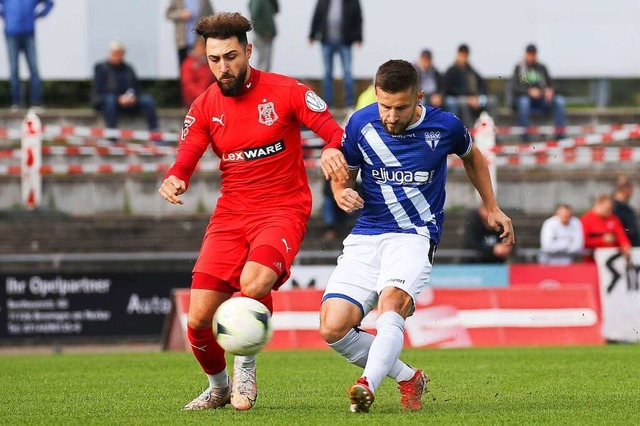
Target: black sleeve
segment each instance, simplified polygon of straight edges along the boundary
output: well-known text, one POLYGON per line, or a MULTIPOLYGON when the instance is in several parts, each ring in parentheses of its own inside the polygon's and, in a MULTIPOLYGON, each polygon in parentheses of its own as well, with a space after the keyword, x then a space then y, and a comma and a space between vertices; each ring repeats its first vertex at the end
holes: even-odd
POLYGON ((92 86, 91 103, 94 108, 99 108, 103 104, 105 96, 107 93, 107 80, 106 71, 102 64, 96 64, 94 67, 94 74, 92 86))
POLYGON ((441 73, 436 69, 434 69, 435 78, 436 82, 436 93, 442 93, 443 85, 443 78, 441 73))
POLYGON ((353 24, 355 27, 353 30, 355 38, 354 37, 354 42, 363 42, 363 36, 362 27, 363 21, 362 12, 359 0, 355 0, 354 11, 354 15, 353 24))
POLYGON ((475 69, 473 69, 473 73, 475 74, 477 81, 478 85, 479 95, 487 95, 488 92, 485 80, 483 78, 475 69))
POLYGON ((322 13, 322 0, 318 0, 313 14, 311 26, 309 35, 309 39, 316 39, 317 35, 321 31, 322 13))
POLYGON ((553 88, 552 80, 551 79, 547 69, 546 66, 542 65, 541 64, 541 69, 544 77, 545 83, 545 87, 552 88, 553 88))
POLYGON ((528 88, 526 83, 521 75, 521 69, 520 65, 515 65, 511 83, 512 87, 512 91, 515 103, 517 97, 528 94, 528 88))

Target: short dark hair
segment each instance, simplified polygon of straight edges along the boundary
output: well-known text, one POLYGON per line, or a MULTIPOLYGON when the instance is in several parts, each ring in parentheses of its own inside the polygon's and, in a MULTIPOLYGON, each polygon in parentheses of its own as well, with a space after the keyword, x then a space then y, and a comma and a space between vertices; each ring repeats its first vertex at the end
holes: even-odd
POLYGON ((467 44, 461 44, 460 46, 459 44, 458 51, 460 53, 464 53, 469 54, 470 50, 467 44))
POLYGON ((237 12, 220 12, 215 14, 204 17, 199 20, 194 30, 196 34, 200 36, 204 39, 211 38, 223 40, 236 37, 242 45, 247 45, 247 32, 251 31, 252 25, 249 20, 237 12))
POLYGON ((381 65, 378 69, 375 77, 374 86, 388 93, 396 93, 404 91, 410 88, 417 92, 419 84, 419 78, 418 73, 413 64, 405 60, 389 60, 381 65))
POLYGON ((430 60, 432 57, 432 52, 428 49, 423 49, 421 52, 421 56, 426 57, 428 57, 430 60))

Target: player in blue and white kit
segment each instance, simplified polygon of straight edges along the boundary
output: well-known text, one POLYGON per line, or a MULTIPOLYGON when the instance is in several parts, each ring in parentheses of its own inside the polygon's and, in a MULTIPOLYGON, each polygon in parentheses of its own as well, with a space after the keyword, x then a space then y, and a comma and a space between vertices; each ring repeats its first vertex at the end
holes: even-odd
POLYGON ((502 230, 501 239, 512 245, 515 239, 511 220, 500 209, 493 191, 485 158, 473 144, 469 133, 459 119, 450 113, 422 105, 417 72, 411 63, 403 60, 390 60, 378 68, 375 79, 377 102, 354 113, 347 125, 343 140, 343 152, 350 170, 350 178, 345 182, 331 182, 336 203, 345 211, 363 210, 351 233, 344 241, 344 250, 330 279, 323 298, 320 333, 330 346, 350 362, 364 369, 362 376, 349 391, 352 412, 368 412, 376 389, 386 375, 398 381, 403 409, 415 410, 422 409, 421 398, 429 378, 420 370, 416 370, 399 360, 403 344, 405 319, 413 313, 416 300, 422 289, 429 281, 435 250, 440 240, 444 215, 445 189, 448 155, 455 154, 461 158, 468 176, 480 195, 489 213, 488 221, 494 228, 502 230), (377 306, 376 336, 358 329, 362 318, 377 306), (353 189, 358 170, 362 179, 362 197, 353 189))

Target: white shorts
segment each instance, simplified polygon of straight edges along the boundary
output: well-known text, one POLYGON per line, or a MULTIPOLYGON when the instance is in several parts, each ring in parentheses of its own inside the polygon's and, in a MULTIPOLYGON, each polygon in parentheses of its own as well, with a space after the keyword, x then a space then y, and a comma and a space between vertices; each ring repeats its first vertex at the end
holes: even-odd
POLYGON ((432 240, 416 234, 389 233, 378 235, 362 235, 350 234, 344 241, 344 249, 330 278, 322 300, 333 298, 342 298, 351 302, 360 308, 364 318, 377 304, 379 295, 385 287, 396 287, 406 292, 413 299, 414 307, 417 298, 422 290, 429 283, 435 249, 435 245, 432 240))

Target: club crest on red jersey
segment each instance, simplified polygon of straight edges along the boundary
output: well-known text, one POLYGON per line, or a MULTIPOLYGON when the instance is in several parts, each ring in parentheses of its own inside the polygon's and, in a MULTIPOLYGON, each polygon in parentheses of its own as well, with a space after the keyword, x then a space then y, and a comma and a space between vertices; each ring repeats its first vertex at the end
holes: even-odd
POLYGON ((189 132, 189 127, 195 123, 196 119, 195 117, 186 114, 185 119, 182 127, 181 136, 181 140, 185 140, 185 139, 189 132))
POLYGON ((259 118, 259 122, 268 126, 270 126, 276 122, 278 118, 273 102, 266 102, 268 103, 259 104, 258 107, 259 118))

